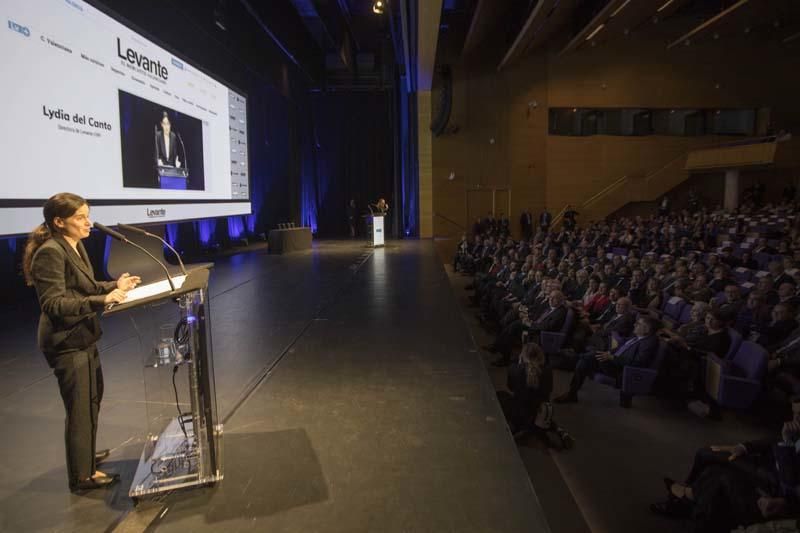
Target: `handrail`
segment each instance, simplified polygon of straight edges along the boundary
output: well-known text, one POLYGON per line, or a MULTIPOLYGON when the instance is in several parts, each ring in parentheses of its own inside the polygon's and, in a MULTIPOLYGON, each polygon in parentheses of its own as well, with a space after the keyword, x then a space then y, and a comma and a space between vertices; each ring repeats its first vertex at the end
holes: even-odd
MULTIPOLYGON (((744 145, 756 144, 772 142, 778 142, 777 136, 771 135, 751 139, 744 141, 743 140, 724 143, 716 143, 691 149, 682 153, 654 171, 647 174, 643 178, 646 185, 649 185, 654 178, 674 165, 675 163, 686 159, 691 152, 698 150, 704 150, 744 145)), ((581 208, 585 209, 621 186, 630 180, 629 175, 624 175, 608 185, 598 192, 593 195, 581 204, 581 208)), ((566 209, 566 205, 553 220, 553 225, 555 225, 563 215, 566 209)))
POLYGON ((695 149, 690 151, 732 147, 746 145, 759 144, 774 143, 778 142, 778 135, 768 135, 770 136, 757 137, 749 139, 740 140, 710 145, 695 149))
POLYGON ((605 195, 613 189, 614 189, 629 179, 627 175, 625 175, 620 178, 616 180, 594 195, 589 198, 582 205, 582 209, 587 207, 596 200, 605 195))
POLYGON ((460 229, 466 231, 467 229, 465 226, 435 211, 434 215, 456 226, 460 229))
POLYGON ((661 167, 650 173, 646 175, 644 179, 648 183, 657 175, 659 174, 675 163, 687 158, 688 154, 684 153, 674 158, 667 163, 661 167))
POLYGON ((553 219, 551 225, 554 226, 557 224, 564 215, 567 209, 567 207, 571 204, 566 204, 553 219))

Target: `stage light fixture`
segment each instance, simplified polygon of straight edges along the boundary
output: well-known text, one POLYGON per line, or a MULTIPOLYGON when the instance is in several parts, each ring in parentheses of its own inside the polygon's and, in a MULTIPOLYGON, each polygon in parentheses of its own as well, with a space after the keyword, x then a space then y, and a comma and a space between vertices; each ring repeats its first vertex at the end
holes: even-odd
POLYGON ((373 4, 373 5, 372 9, 375 14, 379 14, 380 15, 384 13, 384 9, 386 5, 385 1, 383 0, 376 0, 373 4))

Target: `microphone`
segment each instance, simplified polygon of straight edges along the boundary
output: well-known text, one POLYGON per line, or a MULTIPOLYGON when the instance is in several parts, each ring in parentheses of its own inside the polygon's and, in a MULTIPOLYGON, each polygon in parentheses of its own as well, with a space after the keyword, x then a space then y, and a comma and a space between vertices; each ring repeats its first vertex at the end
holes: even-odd
POLYGON ((122 234, 103 225, 98 222, 96 222, 92 225, 97 229, 111 237, 119 241, 125 242, 129 242, 127 238, 122 234))
POLYGON ((179 253, 164 239, 138 227, 120 223, 117 223, 117 227, 135 233, 157 239, 163 243, 168 248, 172 251, 180 265, 181 270, 184 275, 188 275, 179 253))
POLYGON ((146 254, 154 261, 159 264, 166 274, 172 293, 176 290, 169 272, 165 265, 152 254, 144 248, 136 243, 132 242, 120 233, 105 226, 97 222, 94 222, 93 227, 115 239, 133 246, 146 254))

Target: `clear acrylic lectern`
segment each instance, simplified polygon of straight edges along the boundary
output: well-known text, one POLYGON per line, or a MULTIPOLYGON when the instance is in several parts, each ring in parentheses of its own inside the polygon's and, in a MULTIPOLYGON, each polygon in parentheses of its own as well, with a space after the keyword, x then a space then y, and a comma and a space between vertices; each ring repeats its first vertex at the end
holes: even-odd
POLYGON ((143 451, 128 495, 133 499, 186 487, 211 484, 223 479, 222 444, 223 427, 218 418, 215 389, 208 287, 209 269, 201 268, 189 272, 187 276, 172 277, 176 290, 172 292, 167 280, 139 287, 129 292, 125 302, 106 311, 106 315, 125 313, 129 317, 138 336, 144 376, 144 399, 146 404, 147 434, 143 451))

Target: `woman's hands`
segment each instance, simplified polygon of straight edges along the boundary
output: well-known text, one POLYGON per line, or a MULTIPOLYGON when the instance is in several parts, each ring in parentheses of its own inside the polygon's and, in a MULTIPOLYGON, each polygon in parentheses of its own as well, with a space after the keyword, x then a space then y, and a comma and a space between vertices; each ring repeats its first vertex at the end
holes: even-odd
POLYGON ((116 304, 120 304, 125 300, 126 296, 126 292, 120 289, 114 289, 113 291, 105 295, 104 302, 105 305, 116 304))
POLYGON ((131 290, 141 283, 141 278, 138 276, 133 276, 126 272, 119 277, 116 283, 117 288, 105 295, 104 302, 105 305, 113 305, 122 303, 127 297, 127 291, 131 290))
POLYGON ((127 291, 132 289, 142 282, 140 276, 132 276, 126 272, 119 277, 117 281, 117 289, 123 291, 127 291))

